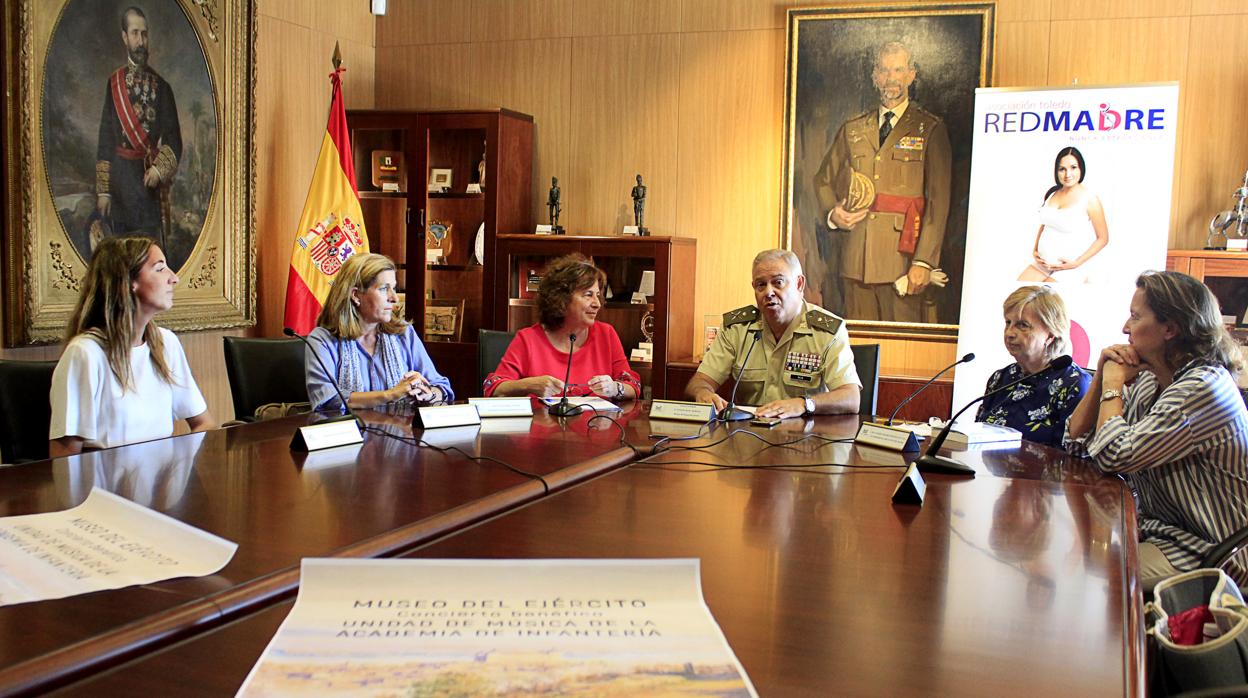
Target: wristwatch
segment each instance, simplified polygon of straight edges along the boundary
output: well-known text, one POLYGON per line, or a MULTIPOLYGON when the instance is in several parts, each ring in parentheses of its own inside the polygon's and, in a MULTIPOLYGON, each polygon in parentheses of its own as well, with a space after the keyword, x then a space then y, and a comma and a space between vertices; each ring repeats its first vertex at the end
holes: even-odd
POLYGON ((816 406, 814 400, 810 396, 804 397, 804 404, 805 410, 804 415, 813 415, 816 410, 816 406))
POLYGON ((1109 400, 1123 398, 1121 391, 1111 389, 1103 392, 1100 398, 1100 402, 1103 403, 1109 400))

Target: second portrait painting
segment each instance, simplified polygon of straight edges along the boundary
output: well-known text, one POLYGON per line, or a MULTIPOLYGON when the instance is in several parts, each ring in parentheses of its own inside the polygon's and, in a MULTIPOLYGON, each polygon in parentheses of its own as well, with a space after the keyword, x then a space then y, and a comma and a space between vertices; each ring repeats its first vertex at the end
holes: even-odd
POLYGON ((891 7, 802 9, 789 11, 782 233, 783 242, 801 258, 807 271, 807 298, 849 319, 854 327, 885 333, 952 333, 959 316, 975 88, 988 85, 992 72, 994 5, 987 3, 950 3, 891 7))

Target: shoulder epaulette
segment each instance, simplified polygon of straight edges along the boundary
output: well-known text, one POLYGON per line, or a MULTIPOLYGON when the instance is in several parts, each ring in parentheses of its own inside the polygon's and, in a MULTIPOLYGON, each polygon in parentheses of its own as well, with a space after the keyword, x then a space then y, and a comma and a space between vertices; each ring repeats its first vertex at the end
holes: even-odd
POLYGON ((757 307, 753 305, 749 305, 728 312, 723 315, 723 323, 725 329, 736 324, 751 323, 757 320, 759 313, 757 307))
POLYGON ((806 321, 809 327, 819 330, 834 334, 838 331, 843 323, 842 319, 830 313, 821 310, 809 309, 806 315, 806 321))

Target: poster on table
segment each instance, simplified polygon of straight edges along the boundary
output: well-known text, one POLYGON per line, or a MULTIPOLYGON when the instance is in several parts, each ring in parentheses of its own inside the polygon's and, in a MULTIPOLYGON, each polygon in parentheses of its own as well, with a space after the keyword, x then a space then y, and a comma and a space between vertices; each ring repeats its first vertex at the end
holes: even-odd
POLYGON ((240 689, 239 696, 311 695, 328 696, 518 695, 591 695, 752 696, 757 695, 702 598, 698 560, 393 560, 305 559, 296 603, 240 689))
POLYGON ((83 503, 65 511, 0 518, 0 606, 67 597, 91 592, 157 582, 180 577, 210 575, 222 569, 234 555, 237 545, 101 489, 93 489, 83 503))
MULTIPOLYGON (((1094 367, 1102 347, 1125 341, 1122 331, 1137 276, 1143 271, 1165 269, 1178 115, 1178 83, 1057 88, 989 88, 977 90, 965 267, 957 355, 974 352, 977 360, 957 368, 954 390, 954 411, 982 394, 991 373, 1014 362, 1003 345, 1003 300, 1023 285, 1047 285, 1061 294, 1072 321, 1071 354, 1077 364, 1094 367)), ((962 419, 973 419, 974 407, 962 419)))

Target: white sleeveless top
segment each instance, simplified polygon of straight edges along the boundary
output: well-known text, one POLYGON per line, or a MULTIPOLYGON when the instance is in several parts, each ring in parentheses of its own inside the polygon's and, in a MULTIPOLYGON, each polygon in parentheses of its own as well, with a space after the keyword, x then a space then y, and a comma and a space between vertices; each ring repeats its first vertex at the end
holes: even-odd
MULTIPOLYGON (((1088 201, 1091 195, 1085 186, 1080 198, 1071 205, 1059 208, 1051 204, 1052 194, 1038 211, 1039 222, 1045 226, 1040 236, 1038 248, 1041 257, 1055 264, 1059 259, 1074 260, 1084 253, 1096 240, 1096 233, 1088 214, 1088 201)), ((1055 279, 1070 280, 1086 279, 1093 259, 1073 270, 1051 272, 1055 279)))

